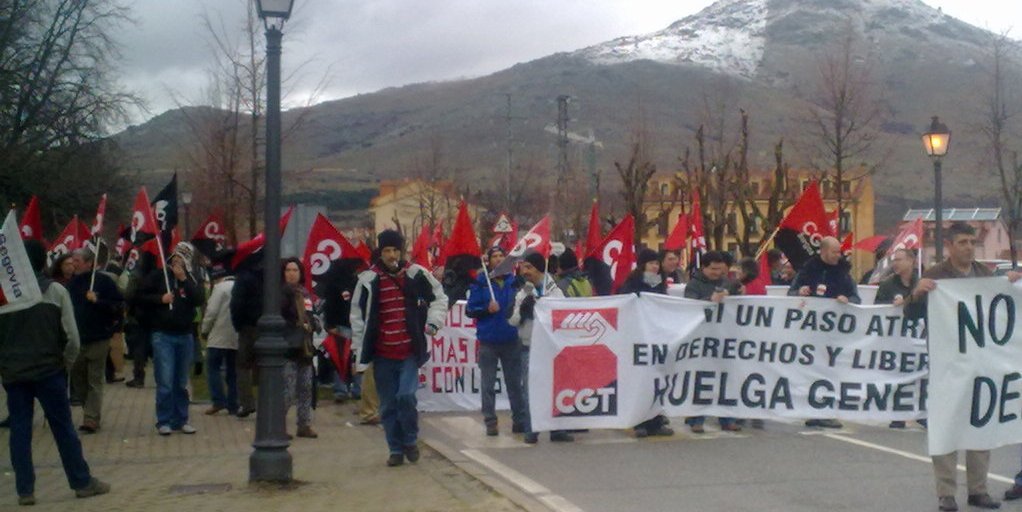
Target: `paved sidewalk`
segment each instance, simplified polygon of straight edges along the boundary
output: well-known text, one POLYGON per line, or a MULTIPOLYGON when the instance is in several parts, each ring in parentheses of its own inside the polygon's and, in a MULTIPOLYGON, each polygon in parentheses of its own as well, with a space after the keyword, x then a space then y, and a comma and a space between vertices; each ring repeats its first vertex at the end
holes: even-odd
MULTIPOLYGON (((37 405, 33 442, 33 454, 37 471, 36 506, 23 510, 120 511, 172 512, 286 510, 433 511, 517 511, 522 509, 423 444, 421 461, 392 469, 384 465, 387 454, 382 428, 358 425, 353 404, 320 403, 312 424, 321 436, 317 439, 295 439, 290 446, 297 485, 291 490, 250 487, 247 482, 249 456, 255 428, 254 415, 242 420, 222 413, 214 417, 203 415, 206 405, 192 405, 191 420, 199 433, 189 436, 178 433, 160 438, 154 430, 154 388, 151 383, 145 389, 131 389, 121 383, 106 385, 102 430, 95 434, 82 436, 85 454, 95 476, 113 485, 110 495, 80 500, 68 488, 53 441, 37 405)), ((9 431, 0 428, 0 510, 18 510, 9 453, 9 431)), ((72 409, 76 423, 81 421, 81 408, 72 409)), ((295 426, 293 411, 287 423, 292 434, 295 426)), ((6 415, 4 395, 0 392, 0 410, 6 415)))

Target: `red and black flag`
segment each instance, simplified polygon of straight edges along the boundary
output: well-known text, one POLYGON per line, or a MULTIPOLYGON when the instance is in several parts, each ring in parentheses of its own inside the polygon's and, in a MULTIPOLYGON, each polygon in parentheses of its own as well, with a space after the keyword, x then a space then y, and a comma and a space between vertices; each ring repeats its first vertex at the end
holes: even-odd
POLYGON ((822 238, 833 235, 830 226, 829 218, 825 209, 819 190, 818 183, 814 180, 806 188, 799 199, 781 222, 774 239, 775 246, 782 251, 796 270, 800 269, 803 265, 819 252, 822 238))
POLYGON ((42 227, 41 216, 39 208, 37 196, 33 195, 30 200, 22 219, 19 228, 22 240, 36 240, 44 243, 42 227))
POLYGON ((219 215, 213 213, 200 225, 198 229, 192 236, 190 241, 197 250, 212 260, 217 253, 223 250, 226 246, 226 234, 224 224, 219 215))

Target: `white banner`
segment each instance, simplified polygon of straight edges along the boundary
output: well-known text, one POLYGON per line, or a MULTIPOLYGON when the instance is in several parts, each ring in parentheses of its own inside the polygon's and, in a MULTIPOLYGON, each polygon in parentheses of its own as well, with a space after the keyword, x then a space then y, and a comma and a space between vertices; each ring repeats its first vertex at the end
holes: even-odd
POLYGON ((1016 329, 1019 325, 1018 308, 1022 303, 1022 289, 1001 277, 995 278, 941 280, 928 298, 928 315, 930 327, 930 352, 932 356, 932 402, 930 410, 929 449, 931 454, 945 454, 960 449, 982 450, 1022 442, 1022 349, 1022 335, 1016 329))
MULTIPOLYGON (((419 410, 434 412, 459 411, 481 411, 481 375, 478 365, 479 344, 475 334, 475 320, 465 315, 466 301, 458 301, 450 310, 445 324, 430 340, 430 358, 419 370, 420 387, 416 394, 419 410)), ((508 410, 509 405, 504 388, 502 371, 498 369, 496 406, 497 410, 508 410)))
POLYGON ((926 417, 928 360, 922 323, 904 319, 899 307, 845 305, 829 299, 786 297, 729 298, 721 305, 660 295, 622 296, 585 299, 544 299, 537 303, 530 366, 530 409, 534 429, 627 428, 662 412, 672 416, 711 415, 750 418, 836 418, 852 420, 911 420, 926 417))
POLYGON ((38 283, 27 256, 15 216, 14 210, 11 210, 0 228, 0 314, 13 312, 25 309, 34 305, 41 300, 41 293, 38 283))

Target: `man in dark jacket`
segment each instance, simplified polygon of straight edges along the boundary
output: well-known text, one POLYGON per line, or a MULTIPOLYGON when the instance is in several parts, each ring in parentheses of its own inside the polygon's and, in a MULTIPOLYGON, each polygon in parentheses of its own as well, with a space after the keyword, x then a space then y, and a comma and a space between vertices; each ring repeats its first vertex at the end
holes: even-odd
POLYGON ((0 315, 0 378, 7 393, 7 403, 10 415, 10 457, 15 476, 15 483, 20 505, 34 505, 35 476, 32 460, 32 425, 35 400, 39 401, 58 450, 68 482, 79 498, 108 493, 111 486, 92 477, 89 467, 83 456, 81 443, 75 431, 68 399, 66 371, 76 358, 81 343, 70 297, 65 289, 42 274, 46 251, 38 241, 28 240, 25 248, 43 295, 40 302, 24 310, 0 315))
MULTIPOLYGON (((741 285, 727 278, 728 267, 724 253, 716 251, 708 251, 700 257, 700 268, 693 276, 684 290, 684 298, 709 301, 719 303, 726 297, 730 295, 739 295, 743 293, 741 285)), ((694 416, 685 419, 693 433, 704 433, 705 416, 694 416)), ((717 419, 721 429, 727 431, 740 431, 741 429, 735 418, 721 417, 717 419)))
POLYGON ((83 248, 73 252, 72 257, 75 267, 75 274, 68 284, 67 290, 70 295, 81 342, 81 350, 71 372, 72 403, 83 403, 84 419, 79 429, 85 433, 95 433, 100 427, 106 361, 112 339, 123 317, 124 299, 113 279, 101 272, 93 273, 94 255, 91 250, 83 248))
POLYGON ((196 309, 203 304, 202 292, 189 273, 193 250, 188 242, 181 242, 175 248, 167 263, 169 275, 165 277, 162 269, 155 269, 150 275, 144 289, 140 291, 140 299, 155 305, 152 338, 154 369, 157 387, 156 400, 157 432, 162 436, 170 435, 174 430, 193 435, 197 430, 189 424, 189 398, 187 388, 193 357, 194 346, 192 325, 196 309))
MULTIPOLYGON (((802 267, 796 275, 788 291, 788 296, 831 298, 845 304, 852 303, 859 304, 861 300, 857 292, 857 286, 850 274, 851 266, 846 259, 842 258, 840 249, 841 243, 834 237, 823 237, 820 246, 820 252, 802 267)), ((844 425, 835 419, 812 419, 805 422, 805 426, 832 428, 840 428, 844 425)))
POLYGON ((821 240, 820 253, 809 261, 799 270, 788 291, 788 295, 793 296, 833 298, 842 303, 852 303, 859 304, 861 300, 858 295, 856 284, 850 274, 851 266, 847 260, 842 257, 840 249, 841 243, 834 237, 825 237, 821 240))
POLYGON ((400 466, 406 459, 416 463, 420 455, 417 445, 418 417, 415 393, 418 387, 418 369, 429 358, 427 336, 433 336, 443 324, 447 313, 447 299, 441 284, 423 267, 403 261, 404 239, 396 230, 385 230, 378 235, 378 260, 370 269, 360 274, 352 300, 350 318, 352 330, 352 344, 362 366, 371 363, 380 405, 380 412, 389 450, 388 466, 400 466))
MULTIPOLYGON (((486 272, 481 272, 469 291, 466 312, 468 316, 477 320, 476 335, 480 344, 478 353, 481 384, 482 410, 487 436, 498 436, 498 420, 495 410, 495 389, 498 360, 503 373, 503 384, 511 405, 513 433, 524 433, 528 422, 528 415, 522 395, 521 354, 521 344, 516 327, 510 325, 508 321, 514 305, 517 288, 512 274, 487 276, 486 272)), ((487 255, 487 270, 492 273, 506 257, 502 248, 491 248, 487 255)))
POLYGON ((231 321, 238 334, 238 351, 236 355, 236 372, 239 406, 238 417, 243 419, 255 411, 254 381, 255 363, 255 343, 258 336, 257 322, 262 314, 262 292, 263 270, 262 253, 249 257, 237 271, 230 304, 231 321))

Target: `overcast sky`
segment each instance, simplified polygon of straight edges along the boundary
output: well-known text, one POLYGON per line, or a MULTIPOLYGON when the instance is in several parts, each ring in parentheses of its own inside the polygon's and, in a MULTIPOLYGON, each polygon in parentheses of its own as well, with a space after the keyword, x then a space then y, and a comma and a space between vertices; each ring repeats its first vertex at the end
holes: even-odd
MULTIPOLYGON (((287 103, 300 105, 325 77, 328 83, 318 100, 334 99, 410 83, 480 76, 554 53, 573 50, 622 36, 654 32, 713 3, 704 0, 295 0, 295 13, 285 28, 284 51, 285 74, 301 62, 307 63, 296 77, 287 103)), ((124 46, 123 84, 145 97, 151 112, 138 114, 138 122, 176 106, 175 97, 185 104, 203 104, 211 53, 208 34, 201 24, 204 13, 223 20, 226 26, 241 28, 247 0, 127 0, 138 23, 123 27, 120 39, 124 46)), ((1022 3, 1015 0, 923 0, 966 22, 998 32, 1011 29, 1017 39, 1022 19, 1022 3)))

